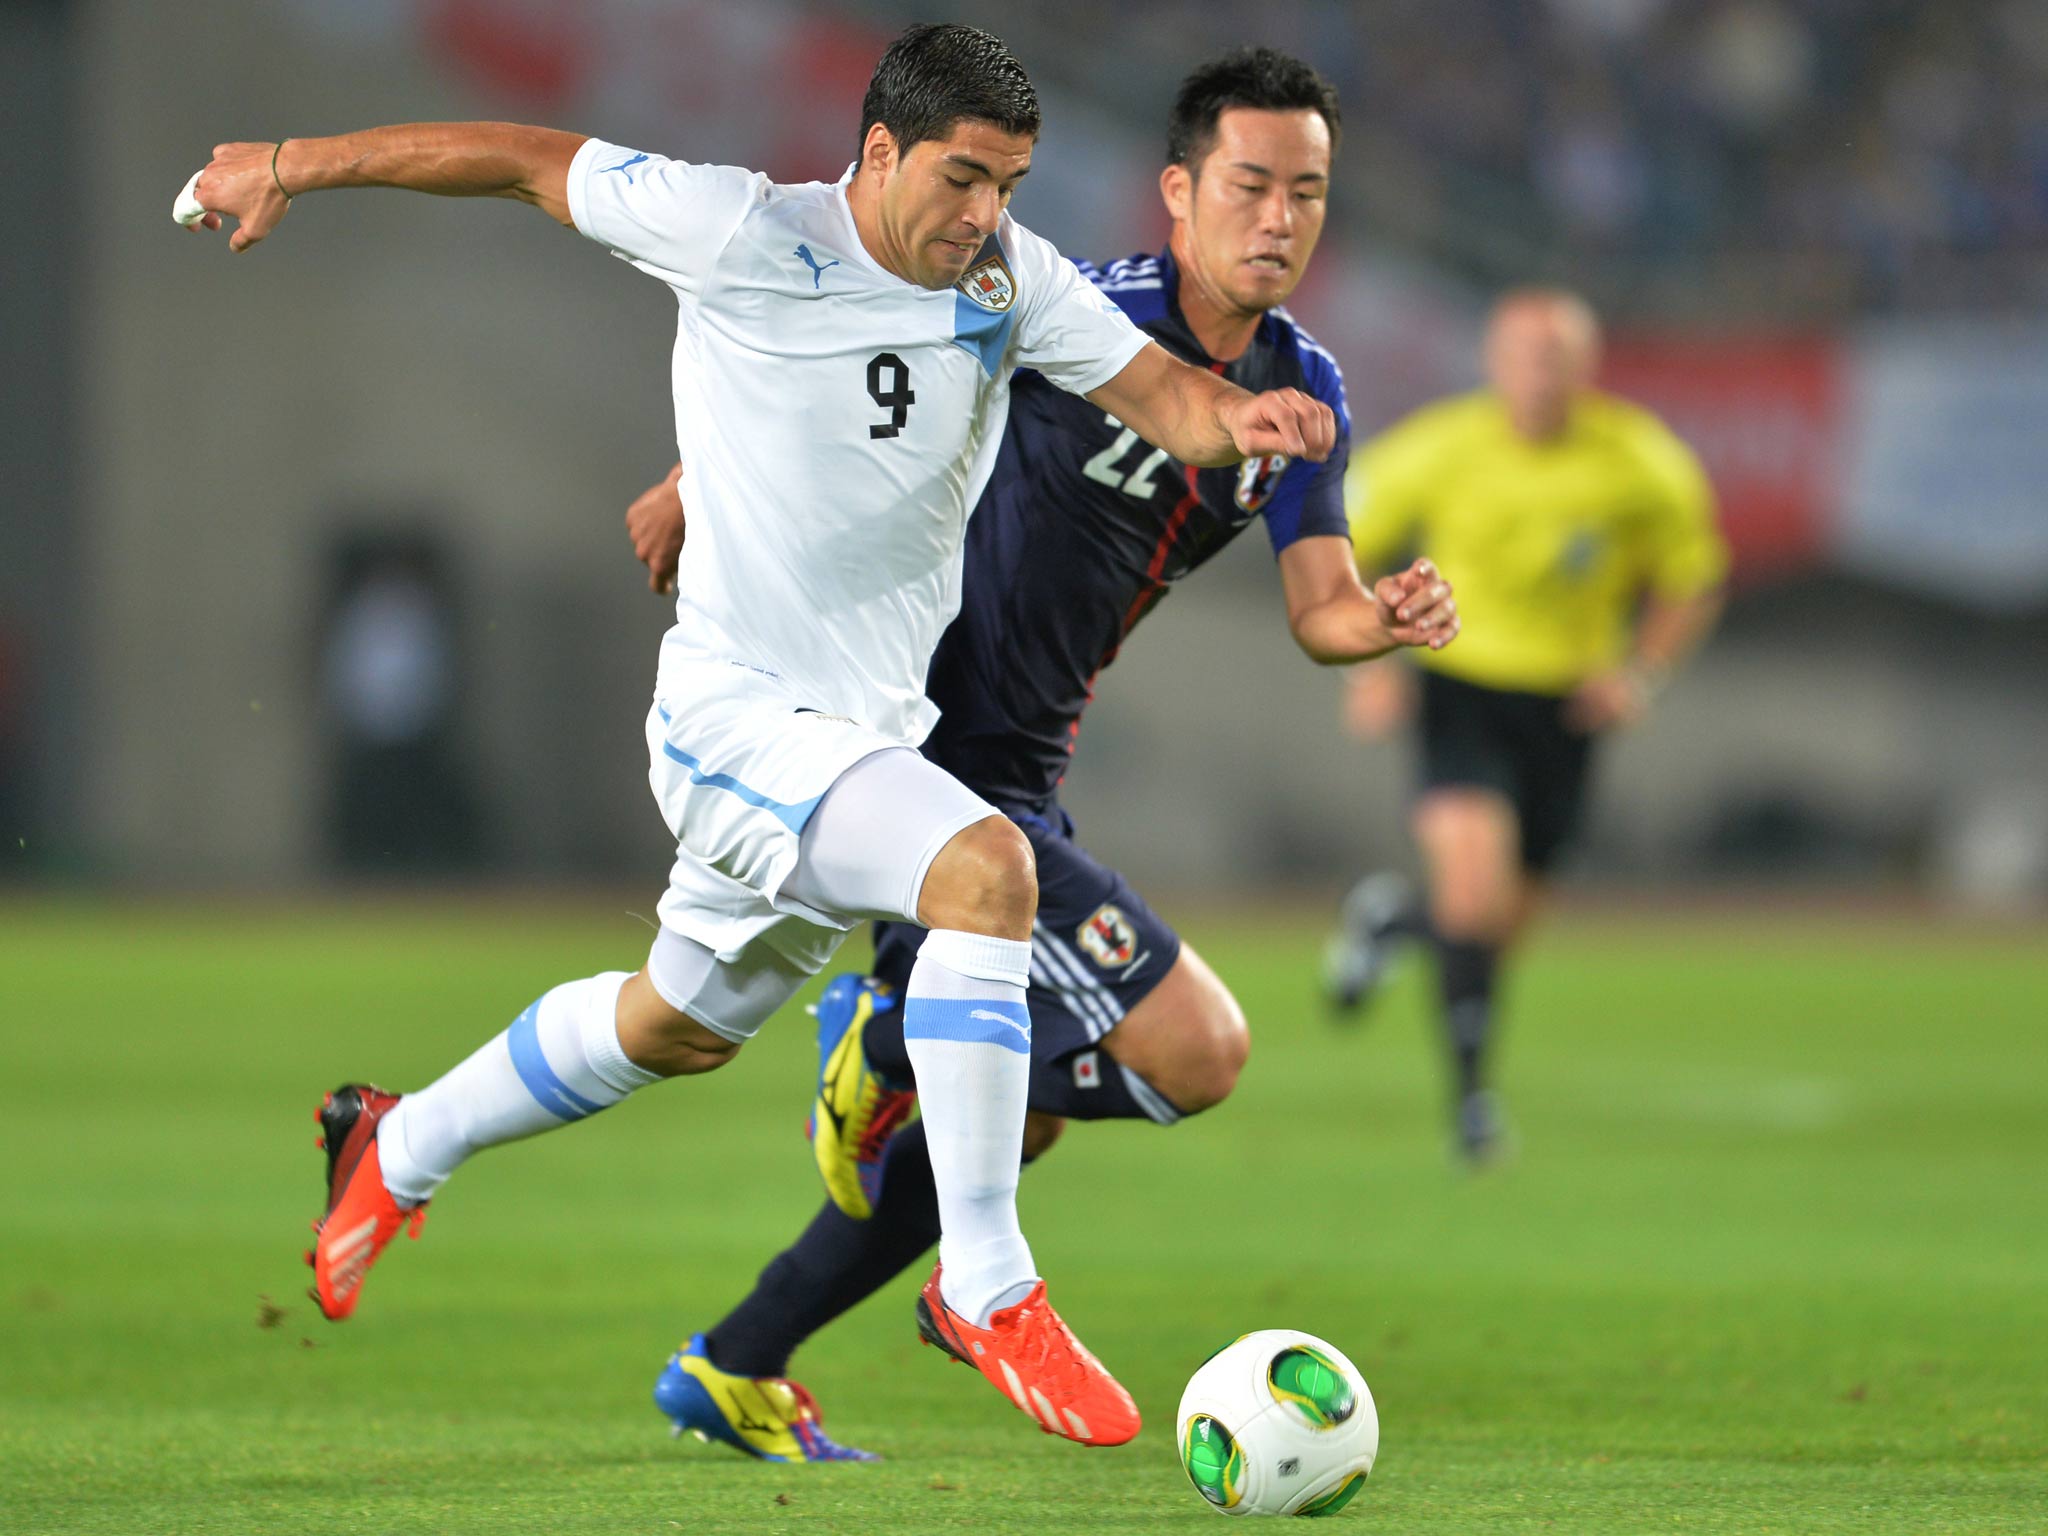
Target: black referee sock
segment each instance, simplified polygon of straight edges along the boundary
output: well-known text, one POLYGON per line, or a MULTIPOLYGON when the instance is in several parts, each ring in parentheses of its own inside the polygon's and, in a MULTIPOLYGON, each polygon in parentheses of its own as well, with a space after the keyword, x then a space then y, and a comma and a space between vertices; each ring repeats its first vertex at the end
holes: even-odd
POLYGON ((1485 1058, 1493 1026, 1494 998, 1500 950, 1496 945, 1439 938, 1436 942, 1439 966, 1439 981, 1448 1041, 1456 1068, 1460 1097, 1467 1097, 1484 1087, 1485 1058))
POLYGON ((915 1121, 891 1138, 879 1197, 869 1220, 853 1220, 828 1200, 796 1242, 766 1265, 751 1293, 706 1335, 711 1363, 721 1370, 752 1377, 784 1375, 793 1352, 804 1340, 916 1262, 940 1237, 939 1211, 923 1124, 915 1121))

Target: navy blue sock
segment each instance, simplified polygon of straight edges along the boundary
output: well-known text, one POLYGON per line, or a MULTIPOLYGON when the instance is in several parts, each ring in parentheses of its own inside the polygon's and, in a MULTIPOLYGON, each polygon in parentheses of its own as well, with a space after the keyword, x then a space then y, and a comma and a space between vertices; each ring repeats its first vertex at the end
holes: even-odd
POLYGON ((1446 1030, 1461 1096, 1468 1096, 1484 1088, 1487 1051, 1493 1030, 1494 999, 1500 949, 1495 945, 1437 938, 1440 989, 1446 1030))
MULTIPOLYGON (((805 1339, 905 1270, 936 1243, 940 1234, 939 1212, 923 1124, 915 1121, 891 1138, 880 1193, 873 1215, 865 1222, 848 1217, 828 1200, 796 1242, 767 1265, 748 1296, 707 1334, 707 1352, 717 1368, 746 1376, 782 1376, 791 1355, 805 1339)), ((883 1017, 897 1019, 900 1042, 900 1008, 883 1017)))
POLYGON ((873 1014, 864 1027, 862 1045, 868 1065, 894 1086, 909 1086, 915 1081, 904 1038, 904 1008, 900 1000, 895 1007, 873 1014))

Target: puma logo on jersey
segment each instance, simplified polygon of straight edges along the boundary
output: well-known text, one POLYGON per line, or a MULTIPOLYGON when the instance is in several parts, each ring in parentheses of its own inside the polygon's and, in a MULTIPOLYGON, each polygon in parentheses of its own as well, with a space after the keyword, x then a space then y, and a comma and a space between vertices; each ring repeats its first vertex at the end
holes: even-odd
POLYGON ((642 151, 615 165, 605 168, 599 173, 622 172, 629 183, 633 183, 634 179, 630 171, 630 167, 649 160, 649 156, 642 151))
POLYGON ((812 271, 814 279, 814 291, 820 289, 824 272, 830 268, 842 264, 838 259, 831 260, 820 266, 806 244, 799 244, 793 253, 804 262, 812 271))

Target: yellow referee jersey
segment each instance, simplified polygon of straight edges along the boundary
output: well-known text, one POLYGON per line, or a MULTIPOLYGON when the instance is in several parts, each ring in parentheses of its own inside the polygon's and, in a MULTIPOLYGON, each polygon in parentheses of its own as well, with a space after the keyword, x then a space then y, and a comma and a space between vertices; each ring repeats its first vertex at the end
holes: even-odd
POLYGON ((1556 439, 1533 443, 1516 433, 1497 397, 1485 390, 1431 404, 1374 438, 1354 455, 1345 490, 1354 547, 1368 580, 1387 571, 1408 551, 1432 559, 1453 586, 1463 623, 1460 638, 1440 652, 1414 652, 1418 663, 1482 686, 1562 696, 1584 679, 1627 659, 1637 606, 1645 591, 1676 600, 1707 592, 1725 579, 1729 556, 1715 523, 1711 488, 1693 453, 1648 411, 1612 396, 1590 392, 1575 402, 1568 426, 1556 439))

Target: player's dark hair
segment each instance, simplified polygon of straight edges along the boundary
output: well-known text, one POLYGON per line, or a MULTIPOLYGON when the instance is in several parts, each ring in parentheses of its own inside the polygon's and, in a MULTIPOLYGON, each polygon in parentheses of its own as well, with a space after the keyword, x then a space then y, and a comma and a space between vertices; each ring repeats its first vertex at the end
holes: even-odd
POLYGON ((1271 48, 1247 46, 1231 51, 1196 68, 1182 81, 1169 118, 1167 153, 1169 162, 1196 171, 1215 143, 1220 114, 1233 107, 1266 110, 1314 110, 1322 116, 1330 133, 1333 155, 1341 137, 1341 117, 1336 88, 1307 63, 1271 48))
POLYGON ((915 24, 893 42, 875 67, 862 105, 862 153, 869 128, 878 122, 888 129, 901 156, 918 142, 944 137, 955 124, 964 120, 988 123, 1008 133, 1035 136, 1041 127, 1037 95, 1024 69, 999 38, 983 30, 959 24, 915 24))

